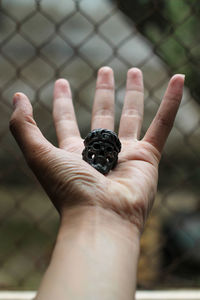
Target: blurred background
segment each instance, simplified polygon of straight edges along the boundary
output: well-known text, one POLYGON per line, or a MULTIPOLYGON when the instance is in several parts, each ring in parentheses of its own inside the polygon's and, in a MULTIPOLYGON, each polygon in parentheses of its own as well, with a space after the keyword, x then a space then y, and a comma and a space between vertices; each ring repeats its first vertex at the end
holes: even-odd
POLYGON ((90 129, 90 116, 94 93, 97 70, 104 64, 113 68, 116 82, 116 130, 117 132, 124 96, 126 75, 128 68, 135 66, 143 71, 145 87, 145 117, 142 134, 146 131, 156 112, 170 77, 177 72, 186 74, 184 97, 173 128, 167 143, 160 166, 160 174, 157 195, 154 208, 148 221, 142 238, 138 277, 138 289, 199 288, 200 282, 200 113, 200 2, 196 0, 170 0, 166 1, 152 0, 59 0, 1 0, 0 9, 0 242, 0 290, 21 290, 37 289, 42 275, 46 269, 54 243, 58 226, 58 215, 45 194, 28 168, 20 151, 9 131, 8 124, 12 109, 12 95, 18 91, 26 93, 34 106, 34 116, 43 133, 53 144, 57 145, 56 136, 51 117, 53 85, 55 80, 60 77, 67 78, 71 85, 76 113, 82 136, 86 135, 90 129))

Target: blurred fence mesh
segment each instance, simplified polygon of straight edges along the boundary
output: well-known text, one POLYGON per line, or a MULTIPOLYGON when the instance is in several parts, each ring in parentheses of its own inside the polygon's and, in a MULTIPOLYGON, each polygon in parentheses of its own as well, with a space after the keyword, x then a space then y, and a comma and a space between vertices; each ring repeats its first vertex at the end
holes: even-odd
POLYGON ((0 161, 1 165, 0 176, 0 235, 1 239, 0 256, 0 289, 36 289, 49 260, 56 234, 58 223, 58 216, 26 164, 22 155, 8 129, 8 124, 12 109, 12 95, 19 90, 28 95, 34 107, 34 114, 39 126, 46 137, 56 145, 56 138, 51 115, 53 84, 58 77, 67 78, 71 84, 75 108, 80 129, 83 136, 90 130, 90 114, 94 94, 97 69, 103 65, 108 65, 114 69, 116 84, 116 129, 117 131, 123 100, 127 69, 134 66, 141 68, 144 74, 145 92, 145 118, 143 128, 144 134, 158 107, 170 76, 176 72, 184 72, 186 76, 186 85, 183 100, 175 122, 175 126, 168 140, 160 166, 160 177, 156 202, 142 238, 141 256, 139 264, 138 288, 145 289, 176 288, 197 288, 200 284, 200 205, 199 197, 200 163, 200 107, 199 71, 200 67, 200 39, 199 32, 200 8, 199 1, 174 0, 168 1, 157 1, 139 0, 135 1, 75 0, 60 1, 46 0, 7 0, 1 1, 0 24, 0 137, 0 161))

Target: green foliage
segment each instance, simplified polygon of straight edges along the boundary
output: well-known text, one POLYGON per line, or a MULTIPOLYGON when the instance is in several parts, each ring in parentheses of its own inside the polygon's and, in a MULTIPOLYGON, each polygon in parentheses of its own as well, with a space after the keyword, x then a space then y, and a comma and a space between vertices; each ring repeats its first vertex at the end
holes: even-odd
POLYGON ((189 87, 193 96, 200 104, 200 87, 199 83, 200 73, 200 36, 199 32, 200 28, 200 1, 196 0, 187 1, 188 0, 148 1, 137 0, 135 1, 126 1, 125 5, 123 1, 119 1, 119 5, 123 12, 129 16, 135 23, 139 31, 149 39, 153 43, 155 51, 167 64, 173 73, 177 73, 181 72, 186 74, 186 83, 189 87))

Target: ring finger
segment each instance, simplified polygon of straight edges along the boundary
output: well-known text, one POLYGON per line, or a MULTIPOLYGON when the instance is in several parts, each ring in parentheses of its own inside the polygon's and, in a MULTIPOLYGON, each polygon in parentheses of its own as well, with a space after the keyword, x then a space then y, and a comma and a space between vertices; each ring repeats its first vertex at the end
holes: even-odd
POLYGON ((119 137, 122 139, 139 139, 143 118, 144 102, 143 79, 142 72, 136 68, 132 68, 128 70, 127 76, 126 93, 121 117, 119 131, 119 137))

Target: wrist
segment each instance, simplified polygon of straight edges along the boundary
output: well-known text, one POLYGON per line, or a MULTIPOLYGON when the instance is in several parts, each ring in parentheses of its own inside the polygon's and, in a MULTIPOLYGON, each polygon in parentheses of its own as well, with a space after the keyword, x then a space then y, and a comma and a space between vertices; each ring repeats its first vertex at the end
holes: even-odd
POLYGON ((139 246, 140 234, 137 227, 116 215, 111 211, 98 207, 75 207, 63 212, 57 240, 48 270, 39 291, 40 299, 82 299, 88 299, 133 300, 136 287, 136 279, 139 251, 139 246), (56 280, 56 289, 52 287, 56 280), (48 290, 45 290, 45 286, 48 286, 48 290))
POLYGON ((73 280, 70 277, 70 286, 78 286, 80 291, 80 298, 74 294, 73 299, 92 299, 129 300, 134 299, 134 295, 136 288, 136 278, 139 255, 140 243, 140 233, 137 226, 122 218, 117 214, 112 211, 104 209, 101 207, 85 207, 72 208, 62 215, 61 224, 59 231, 56 247, 60 257, 69 257, 71 264, 68 268, 73 269, 76 275, 73 280))
POLYGON ((111 210, 100 207, 94 206, 76 206, 66 210, 62 212, 61 217, 60 226, 58 235, 58 239, 63 239, 67 235, 74 232, 79 231, 87 233, 87 232, 91 234, 91 232, 94 234, 100 231, 105 231, 114 236, 120 239, 130 241, 139 241, 141 234, 137 226, 126 219, 124 219, 118 214, 111 210))

